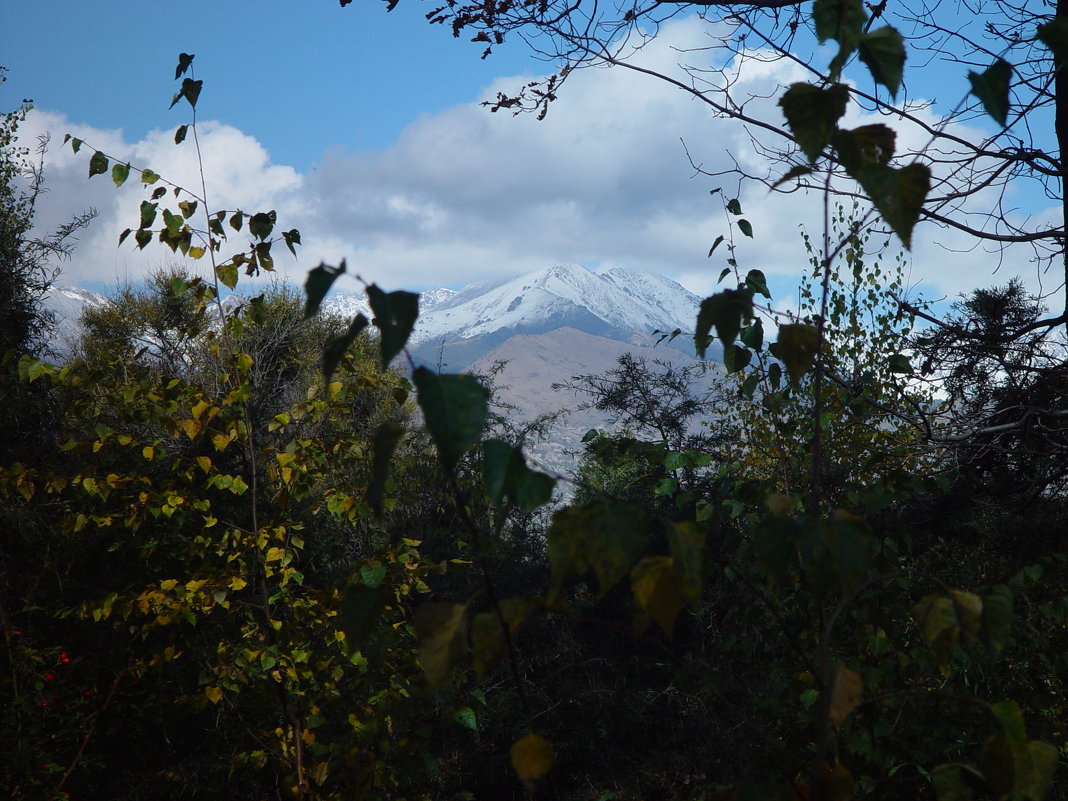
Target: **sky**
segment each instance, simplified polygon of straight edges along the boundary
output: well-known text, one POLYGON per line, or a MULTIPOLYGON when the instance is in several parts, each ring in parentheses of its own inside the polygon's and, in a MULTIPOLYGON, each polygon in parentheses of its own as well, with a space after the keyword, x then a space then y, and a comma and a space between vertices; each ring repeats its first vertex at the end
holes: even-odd
MULTIPOLYGON (((0 61, 9 71, 0 92, 0 110, 32 98, 34 108, 20 130, 27 144, 46 133, 53 137, 45 158, 49 191, 38 206, 38 227, 46 231, 90 206, 99 214, 64 267, 62 283, 106 290, 175 261, 167 248, 116 246, 120 231, 136 225, 144 189, 133 179, 117 190, 106 175, 87 180, 88 150, 76 154, 61 146, 64 134, 185 186, 200 187, 192 137, 176 147, 173 130, 190 119, 184 102, 169 110, 178 53, 194 53, 194 76, 205 84, 196 110, 210 205, 214 209, 277 210, 280 229, 299 228, 304 247, 278 260, 279 272, 296 284, 317 263, 347 261, 351 272, 389 288, 423 289, 499 279, 561 263, 653 271, 674 278, 699 295, 714 292, 726 250, 707 258, 710 243, 728 228, 722 200, 738 194, 735 181, 697 174, 691 160, 710 173, 737 163, 756 169, 763 165, 740 125, 712 117, 706 107, 664 83, 619 69, 580 70, 568 80, 545 120, 489 111, 479 103, 553 70, 518 41, 508 42, 482 61, 482 48, 424 21, 427 4, 404 0, 389 14, 381 1, 357 0, 343 9, 335 0, 139 3, 135 17, 120 0, 11 0, 0 6, 0 61)), ((775 296, 789 299, 807 262, 799 228, 819 226, 819 201, 748 186, 739 195, 755 237, 737 237, 739 263, 768 273, 775 296)), ((905 279, 929 297, 949 296, 1011 277, 994 253, 954 253, 966 242, 919 226, 905 279)), ((680 59, 698 60, 708 24, 692 17, 670 21, 639 57, 641 65, 677 74, 680 59)), ((740 73, 736 90, 752 94, 754 107, 771 117, 778 85, 808 78, 796 64, 776 63, 740 73)), ((947 91, 937 79, 923 87, 947 91)), ((1029 213, 1045 213, 1029 199, 1029 213)), ((846 122, 866 121, 855 111, 846 122)))

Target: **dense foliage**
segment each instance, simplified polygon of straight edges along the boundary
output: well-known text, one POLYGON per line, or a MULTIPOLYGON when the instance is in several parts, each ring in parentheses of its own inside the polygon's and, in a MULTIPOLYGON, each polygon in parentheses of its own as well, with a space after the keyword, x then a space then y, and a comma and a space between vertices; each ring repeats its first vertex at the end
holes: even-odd
MULTIPOLYGON (((121 184, 136 175, 147 191, 137 226, 120 235, 142 249, 155 241, 212 270, 208 280, 171 268, 88 315, 78 356, 60 366, 12 346, 18 390, 48 403, 47 427, 0 463, 3 653, 0 772, 12 798, 472 798, 848 800, 852 798, 1023 799, 1068 798, 1053 778, 1067 741, 1068 611, 1062 442, 1064 352, 1018 285, 977 292, 936 328, 914 331, 925 310, 903 304, 870 211, 827 208, 827 227, 808 243, 812 269, 797 316, 777 319, 760 308, 771 293, 760 269, 744 270, 742 238, 758 236, 737 198, 725 200, 728 287, 703 301, 692 335, 700 356, 718 338, 728 378, 711 392, 689 371, 658 372, 628 358, 605 376, 576 377, 572 385, 629 426, 622 435, 592 432, 570 502, 552 496, 560 478, 530 467, 515 432, 493 424, 491 391, 477 376, 394 369, 418 316, 418 295, 366 287, 374 319, 332 320, 316 313, 345 264, 310 271, 302 304, 281 287, 244 299, 221 291, 273 267, 272 245, 299 246, 299 231, 277 233, 276 213, 211 209, 206 198, 72 138, 70 147, 90 151, 89 172, 121 184), (944 402, 922 382, 935 378, 944 402)), ((906 245, 930 188, 927 164, 892 165, 894 133, 882 124, 839 129, 851 92, 837 74, 856 50, 876 81, 896 93, 905 44, 894 30, 868 31, 860 2, 816 2, 816 35, 841 45, 830 84, 791 86, 780 103, 810 173, 821 169, 827 149, 906 245)), ((194 121, 177 129, 176 144, 194 134, 201 85, 183 53, 175 74, 194 121)), ((996 117, 1006 99, 983 79, 975 89, 996 117)), ((2 212, 23 225, 26 209, 7 201, 2 212)))

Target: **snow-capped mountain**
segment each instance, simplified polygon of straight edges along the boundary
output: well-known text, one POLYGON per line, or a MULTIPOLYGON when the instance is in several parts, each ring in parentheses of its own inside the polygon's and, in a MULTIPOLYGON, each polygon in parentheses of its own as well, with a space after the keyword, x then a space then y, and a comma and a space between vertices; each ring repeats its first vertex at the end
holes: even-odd
MULTIPOLYGON (((558 265, 516 277, 471 285, 459 291, 436 289, 420 293, 420 315, 411 339, 418 359, 427 362, 446 361, 451 369, 463 369, 512 336, 540 334, 566 327, 599 336, 629 342, 639 341, 656 330, 693 329, 700 299, 672 280, 659 275, 634 272, 618 268, 594 272, 577 265, 558 265)), ((372 316, 364 294, 336 293, 327 298, 322 309, 350 319, 358 313, 372 316)))
POLYGON ((80 333, 80 318, 85 308, 99 308, 107 305, 111 302, 101 294, 84 288, 53 285, 43 299, 43 307, 53 315, 55 324, 51 346, 55 354, 60 358, 67 358, 80 333))
MULTIPOLYGON (((466 368, 515 335, 537 335, 565 328, 636 345, 649 345, 652 331, 692 330, 701 299, 664 276, 615 268, 594 272, 577 265, 558 265, 516 277, 471 285, 459 291, 441 288, 420 293, 420 315, 410 341, 418 361, 443 364, 454 370, 466 368)), ((75 287, 55 286, 50 292, 44 305, 54 313, 58 324, 54 348, 61 353, 77 335, 79 315, 86 306, 100 306, 110 302, 97 292, 75 287)), ((332 292, 321 306, 324 312, 351 319, 358 313, 373 317, 364 292, 332 292)), ((241 302, 234 296, 223 302, 230 308, 241 302)), ((681 350, 687 348, 687 338, 675 342, 681 350)))
POLYGON ((617 268, 595 273, 577 265, 558 265, 501 282, 476 284, 430 305, 421 316, 414 335, 417 342, 470 339, 507 329, 515 332, 537 333, 567 326, 596 333, 633 332, 648 334, 656 329, 692 328, 700 299, 673 281, 658 275, 633 272, 617 268))

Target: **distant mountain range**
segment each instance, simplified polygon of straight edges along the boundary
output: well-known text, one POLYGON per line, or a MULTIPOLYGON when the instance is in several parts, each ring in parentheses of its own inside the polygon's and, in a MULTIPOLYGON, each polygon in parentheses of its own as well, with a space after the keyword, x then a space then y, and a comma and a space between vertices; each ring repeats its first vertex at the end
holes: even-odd
MULTIPOLYGON (((451 369, 463 370, 515 335, 538 335, 566 327, 609 339, 645 345, 653 331, 692 330, 701 299, 675 282, 660 275, 634 272, 616 268, 597 273, 576 265, 559 265, 508 279, 471 285, 457 292, 446 289, 430 290, 420 296, 420 316, 411 340, 417 361, 433 365, 441 362, 451 369)), ((327 298, 322 309, 350 318, 360 312, 371 316, 364 294, 338 293, 327 298)))
MULTIPOLYGON (((523 419, 577 405, 575 396, 551 390, 552 384, 565 382, 573 376, 599 374, 611 369, 623 352, 680 366, 693 362, 693 340, 688 334, 657 346, 653 331, 693 331, 700 298, 664 276, 615 268, 597 272, 575 265, 558 265, 516 277, 471 285, 459 291, 436 289, 420 293, 420 315, 409 344, 416 362, 448 370, 487 373, 503 362, 497 377, 499 399, 517 407, 523 419)), ((577 447, 585 430, 608 425, 603 413, 577 412, 559 424, 552 440, 535 449, 540 462, 564 471, 575 463, 566 450, 577 447)), ((70 287, 54 287, 45 304, 55 313, 58 322, 56 352, 69 352, 69 343, 76 337, 81 309, 109 302, 93 291, 70 287)), ((350 319, 360 312, 372 317, 364 293, 334 292, 325 299, 321 310, 350 319)))

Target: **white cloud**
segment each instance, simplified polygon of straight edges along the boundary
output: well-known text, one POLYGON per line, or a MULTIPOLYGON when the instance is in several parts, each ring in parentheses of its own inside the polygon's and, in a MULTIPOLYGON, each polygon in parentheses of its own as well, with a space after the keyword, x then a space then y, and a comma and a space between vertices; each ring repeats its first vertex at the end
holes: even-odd
MULTIPOLYGON (((729 169, 731 151, 750 169, 768 166, 737 123, 715 118, 708 106, 664 83, 624 69, 590 69, 573 73, 544 121, 468 103, 414 120, 392 146, 383 151, 345 154, 323 141, 324 160, 305 175, 273 162, 254 136, 221 123, 203 122, 199 132, 212 208, 277 209, 280 227, 300 229, 304 244, 297 259, 281 258, 278 265, 297 283, 317 262, 347 259, 352 272, 389 287, 423 288, 500 277, 561 262, 615 265, 676 276, 695 292, 713 292, 726 252, 706 260, 709 245, 728 226, 719 197, 708 195, 716 180, 694 174, 682 147, 709 173, 729 169)), ((119 231, 137 225, 137 208, 145 193, 134 178, 117 191, 105 175, 86 181, 88 154, 57 147, 67 131, 90 144, 195 189, 200 185, 192 137, 176 148, 172 131, 155 131, 140 142, 127 142, 121 131, 90 130, 72 124, 58 114, 34 111, 22 129, 26 138, 50 130, 55 138, 48 162, 49 195, 41 206, 41 225, 51 226, 92 204, 101 212, 65 271, 68 284, 138 279, 149 267, 172 261, 171 253, 155 244, 139 254, 130 242, 116 250, 119 231)), ((823 213, 819 196, 771 195, 761 186, 748 186, 741 199, 756 239, 737 237, 739 263, 785 280, 808 267, 798 228, 817 230, 823 213)), ((929 281, 936 292, 952 293, 1010 276, 991 277, 997 258, 980 252, 958 257, 934 248, 923 225, 918 230, 912 279, 929 281)), ((692 18, 669 22, 639 58, 661 71, 678 73, 677 62, 707 59, 704 23, 692 18)), ((796 65, 750 63, 733 90, 752 94, 754 114, 775 115, 776 86, 802 77, 796 65)), ((526 78, 503 78, 486 88, 483 97, 516 89, 526 78)), ((918 142, 918 135, 905 131, 901 141, 918 142)), ((950 248, 964 243, 960 237, 948 236, 950 248)))

